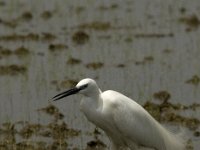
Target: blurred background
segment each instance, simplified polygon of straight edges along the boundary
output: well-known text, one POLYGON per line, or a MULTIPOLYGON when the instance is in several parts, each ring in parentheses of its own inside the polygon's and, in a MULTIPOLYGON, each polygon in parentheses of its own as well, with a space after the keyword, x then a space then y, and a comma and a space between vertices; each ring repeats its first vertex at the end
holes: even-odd
POLYGON ((41 150, 49 149, 68 150, 90 150, 94 149, 105 150, 109 149, 109 142, 104 132, 88 122, 79 109, 79 103, 82 96, 75 95, 57 102, 51 102, 51 98, 56 94, 75 85, 80 80, 87 77, 95 79, 103 91, 109 89, 116 90, 130 97, 143 106, 160 122, 169 129, 173 131, 184 130, 188 150, 196 150, 200 149, 200 132, 199 128, 200 122, 200 38, 200 2, 196 0, 165 1, 133 0, 103 0, 99 1, 87 0, 80 1, 76 0, 0 0, 0 126, 0 149, 41 150))

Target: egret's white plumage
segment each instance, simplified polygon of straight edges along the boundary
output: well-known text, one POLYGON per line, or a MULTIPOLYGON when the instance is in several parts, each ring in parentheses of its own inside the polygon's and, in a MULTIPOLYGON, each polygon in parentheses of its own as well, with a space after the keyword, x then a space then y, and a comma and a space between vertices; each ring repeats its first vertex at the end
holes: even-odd
POLYGON ((94 80, 87 78, 89 79, 84 79, 79 82, 76 87, 72 89, 57 95, 52 99, 57 100, 73 94, 80 93, 84 95, 81 101, 81 109, 89 121, 93 123, 105 131, 110 140, 112 144, 111 149, 114 150, 126 149, 135 150, 155 149, 156 150, 184 150, 184 143, 181 138, 167 130, 162 126, 141 106, 133 100, 115 91, 109 90, 102 93, 98 86, 94 80))

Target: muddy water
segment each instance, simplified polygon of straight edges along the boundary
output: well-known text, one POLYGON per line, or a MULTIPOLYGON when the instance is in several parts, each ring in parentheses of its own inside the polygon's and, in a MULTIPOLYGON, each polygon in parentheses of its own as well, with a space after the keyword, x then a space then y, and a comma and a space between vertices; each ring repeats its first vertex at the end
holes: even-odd
POLYGON ((170 128, 174 129, 180 126, 186 130, 189 142, 189 149, 199 149, 200 99, 200 71, 199 30, 200 20, 199 11, 200 3, 196 0, 189 2, 185 0, 177 2, 171 0, 163 2, 156 1, 150 2, 146 0, 138 1, 95 1, 89 0, 77 1, 33 0, 22 0, 18 1, 10 0, 0 0, 0 7, 0 125, 0 148, 22 148, 37 149, 41 148, 64 149, 70 149, 74 148, 81 149, 108 149, 109 141, 101 130, 95 130, 95 126, 88 122, 79 109, 80 96, 73 96, 65 100, 54 103, 48 100, 57 93, 74 85, 82 78, 89 77, 96 79, 102 90, 111 89, 119 91, 132 98, 142 105, 158 120, 170 128), (64 134, 59 132, 65 130, 64 134), (59 136, 60 141, 56 140, 59 136))

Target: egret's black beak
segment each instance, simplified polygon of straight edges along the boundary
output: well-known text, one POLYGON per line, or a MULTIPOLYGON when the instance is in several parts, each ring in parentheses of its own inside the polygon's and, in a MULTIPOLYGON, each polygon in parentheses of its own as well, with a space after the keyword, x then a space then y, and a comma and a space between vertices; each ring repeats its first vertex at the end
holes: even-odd
POLYGON ((61 99, 70 95, 72 95, 78 93, 81 89, 76 87, 74 88, 73 88, 69 90, 63 92, 59 94, 58 94, 51 99, 54 101, 61 99))

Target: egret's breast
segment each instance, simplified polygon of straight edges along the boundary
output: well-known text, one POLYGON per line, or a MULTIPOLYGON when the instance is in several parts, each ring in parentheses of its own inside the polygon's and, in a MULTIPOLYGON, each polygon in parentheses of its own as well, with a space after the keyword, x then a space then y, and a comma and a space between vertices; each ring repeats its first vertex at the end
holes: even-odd
POLYGON ((96 111, 96 107, 92 99, 87 97, 88 98, 84 98, 81 100, 80 107, 81 110, 89 121, 94 123, 95 122, 98 120, 99 116, 98 112, 96 111))
POLYGON ((80 106, 81 110, 84 114, 88 120, 97 126, 104 130, 109 130, 108 128, 112 127, 111 126, 107 120, 106 121, 107 117, 102 114, 101 109, 100 110, 98 106, 97 108, 97 105, 93 102, 95 101, 89 98, 83 98, 81 101, 80 106))
MULTIPOLYGON (((105 110, 103 105, 103 109, 98 108, 92 99, 88 98, 83 98, 80 104, 81 110, 84 114, 88 120, 100 128, 111 138, 113 142, 118 143, 120 145, 124 145, 124 141, 122 140, 122 136, 121 134, 113 123, 112 118, 109 113, 108 114, 105 110), (104 111, 106 112, 102 112, 103 111, 104 111)), ((114 107, 116 106, 113 106, 111 103, 112 107, 114 107)))

